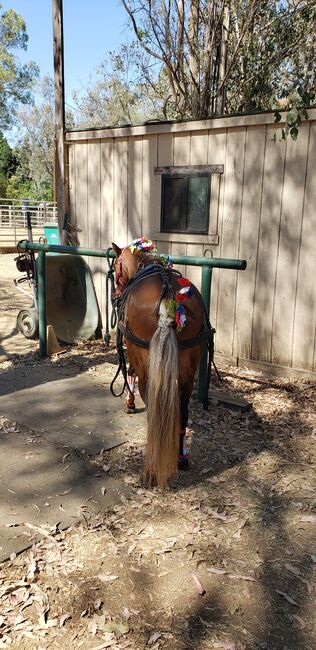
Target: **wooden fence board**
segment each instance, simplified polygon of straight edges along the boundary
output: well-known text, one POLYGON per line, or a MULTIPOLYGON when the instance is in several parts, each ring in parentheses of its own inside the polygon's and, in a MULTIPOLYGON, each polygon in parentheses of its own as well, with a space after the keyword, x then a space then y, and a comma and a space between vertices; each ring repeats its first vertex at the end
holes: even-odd
POLYGON ((68 185, 69 209, 69 215, 71 215, 71 223, 76 226, 77 225, 76 208, 76 161, 75 163, 76 146, 71 144, 68 147, 68 176, 69 180, 68 185))
POLYGON ((292 365, 316 371, 315 358, 313 361, 313 353, 315 337, 316 313, 315 287, 316 279, 316 187, 315 179, 316 161, 316 124, 310 126, 310 135, 308 153, 308 161, 305 194, 301 241, 298 271, 293 342, 292 365))
POLYGON ((246 135, 246 141, 244 175, 240 233, 240 246, 237 254, 238 258, 247 259, 247 270, 243 273, 237 273, 236 312, 233 354, 237 353, 244 358, 250 358, 251 354, 252 324, 258 245, 258 237, 261 207, 263 165, 265 150, 266 133, 265 129, 248 129, 246 135))
POLYGON ((190 164, 190 146, 188 146, 188 136, 181 134, 175 134, 173 141, 173 164, 178 167, 179 166, 186 166, 190 164))
MULTIPOLYGON (((225 163, 227 140, 227 130, 223 129, 215 133, 209 131, 208 142, 208 164, 224 164, 224 175, 216 175, 212 177, 211 182, 210 231, 218 235, 222 226, 224 211, 224 198, 225 176, 226 172, 225 163)), ((219 270, 214 269, 212 276, 211 299, 211 323, 216 327, 217 318, 218 296, 219 282, 220 274, 219 270)), ((209 250, 208 254, 214 257, 220 257, 220 250, 221 238, 218 245, 208 245, 204 247, 204 254, 209 250)))
MULTIPOLYGON (((105 249, 112 245, 113 237, 113 198, 114 194, 113 189, 113 151, 114 147, 113 140, 101 141, 100 148, 101 148, 100 155, 100 181, 101 185, 100 198, 100 231, 101 239, 100 244, 101 248, 105 249)), ((101 310, 103 322, 105 328, 105 303, 106 281, 106 273, 108 269, 108 265, 106 260, 102 259, 101 262, 102 267, 101 278, 101 310)))
MULTIPOLYGON (((193 131, 190 135, 190 149, 187 145, 187 149, 190 155, 189 160, 190 165, 208 165, 208 130, 204 130, 197 133, 193 131)), ((201 282, 201 268, 187 266, 184 272, 198 288, 200 288, 201 282)), ((196 243, 187 243, 187 254, 193 256, 203 256, 203 245, 196 243)), ((182 149, 186 146, 183 140, 182 149)))
POLYGON ((113 212, 114 208, 113 204, 114 198, 113 186, 114 182, 113 166, 114 162, 113 158, 114 158, 113 152, 114 148, 113 140, 101 141, 101 191, 100 200, 101 222, 101 247, 104 248, 110 246, 113 239, 113 212))
POLYGON ((259 232, 259 244, 258 249, 252 330, 252 359, 271 362, 272 329, 275 280, 277 260, 284 177, 285 142, 280 140, 280 133, 278 133, 278 139, 275 144, 272 140, 276 127, 268 127, 266 134, 265 156, 263 174, 262 203, 259 232))
POLYGON ((208 165, 208 130, 204 130, 199 132, 192 132, 190 136, 190 165, 208 165))
POLYGON ((158 140, 156 135, 152 136, 145 136, 143 139, 143 191, 142 202, 143 224, 143 235, 153 239, 155 238, 155 233, 160 227, 161 178, 154 175, 154 168, 157 164, 158 146, 158 140))
POLYGON ((128 144, 126 139, 120 139, 115 140, 114 153, 114 200, 113 223, 113 241, 120 246, 124 246, 128 241, 128 205, 127 201, 128 187, 128 144))
MULTIPOLYGON (((245 130, 230 130, 227 135, 227 142, 225 166, 225 179, 223 217, 220 234, 221 244, 220 256, 224 258, 237 258, 239 249, 239 239, 242 196, 244 165, 245 130)), ((226 354, 233 354, 234 322, 236 287, 236 271, 224 270, 220 272, 218 291, 218 303, 216 349, 226 354)))
POLYGON ((287 140, 281 221, 278 261, 277 263, 275 293, 272 341, 272 362, 281 365, 291 366, 293 329, 294 323, 294 310, 296 294, 296 284, 301 230, 306 168, 306 160, 309 126, 302 125, 298 139, 295 143, 291 139, 287 140))
POLYGON ((75 153, 76 175, 76 216, 77 224, 80 224, 81 231, 78 236, 79 236, 80 245, 84 247, 88 246, 89 235, 88 212, 88 146, 88 142, 81 142, 76 145, 75 153))
POLYGON ((158 166, 174 165, 173 156, 173 138, 172 134, 168 133, 166 134, 160 134, 158 138, 158 166))
MULTIPOLYGON (((101 158, 101 145, 100 141, 88 142, 88 213, 89 227, 88 248, 97 249, 101 247, 101 158)), ((103 311, 102 279, 103 266, 103 262, 102 258, 88 257, 87 260, 93 275, 94 284, 99 300, 100 309, 103 311)))
POLYGON ((142 205, 143 183, 143 154, 142 150, 143 146, 142 137, 128 140, 128 152, 129 156, 128 161, 128 228, 127 243, 143 235, 142 228, 142 205))

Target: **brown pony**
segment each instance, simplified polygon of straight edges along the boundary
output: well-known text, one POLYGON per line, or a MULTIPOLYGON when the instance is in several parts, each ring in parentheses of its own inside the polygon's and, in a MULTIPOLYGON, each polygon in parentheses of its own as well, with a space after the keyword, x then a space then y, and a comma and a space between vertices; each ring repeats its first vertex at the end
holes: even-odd
MULTIPOLYGON (((122 249, 112 242, 112 246, 117 256, 114 265, 116 289, 118 304, 119 326, 124 335, 129 363, 137 376, 140 395, 147 406, 147 415, 148 425, 146 462, 145 466, 147 483, 165 486, 169 477, 175 474, 177 467, 188 465, 184 444, 184 436, 188 418, 188 404, 192 392, 194 379, 203 350, 210 335, 210 328, 201 297, 197 289, 192 285, 192 296, 185 301, 184 308, 187 321, 181 332, 177 333, 174 319, 167 315, 166 301, 173 298, 179 289, 178 278, 182 276, 178 272, 165 268, 161 260, 155 254, 138 250, 133 250, 128 246, 122 249)), ((130 383, 129 407, 133 409, 133 388, 130 383)))

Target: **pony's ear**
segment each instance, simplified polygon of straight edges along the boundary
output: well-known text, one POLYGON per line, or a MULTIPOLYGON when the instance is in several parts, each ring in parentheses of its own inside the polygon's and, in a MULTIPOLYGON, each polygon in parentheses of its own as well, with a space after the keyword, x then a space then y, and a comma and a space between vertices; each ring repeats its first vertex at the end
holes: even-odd
POLYGON ((119 257, 122 251, 122 249, 114 243, 112 241, 112 248, 115 252, 117 256, 118 257, 119 257))

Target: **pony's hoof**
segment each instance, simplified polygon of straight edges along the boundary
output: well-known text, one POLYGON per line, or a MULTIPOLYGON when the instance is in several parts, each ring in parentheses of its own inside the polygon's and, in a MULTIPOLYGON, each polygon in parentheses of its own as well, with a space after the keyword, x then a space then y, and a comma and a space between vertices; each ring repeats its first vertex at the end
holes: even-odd
POLYGON ((134 414, 135 412, 135 408, 125 407, 125 413, 128 414, 134 414))
POLYGON ((178 459, 178 469, 181 471, 188 471, 190 468, 190 466, 188 458, 186 457, 187 458, 182 458, 178 459))
POLYGON ((126 403, 125 406, 125 413, 130 414, 135 413, 136 410, 135 405, 136 404, 132 404, 126 403))

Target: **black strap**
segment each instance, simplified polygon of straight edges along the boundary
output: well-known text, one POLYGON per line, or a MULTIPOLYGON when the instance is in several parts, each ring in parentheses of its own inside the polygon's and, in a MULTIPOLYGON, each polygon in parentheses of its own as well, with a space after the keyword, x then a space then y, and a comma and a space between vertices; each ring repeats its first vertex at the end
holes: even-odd
POLYGON ((110 385, 111 394, 115 397, 120 397, 124 392, 127 387, 132 396, 127 379, 127 373, 126 360, 124 348, 123 343, 123 335, 118 326, 116 337, 116 344, 119 360, 118 368, 116 373, 110 385), (122 389, 119 393, 115 393, 114 386, 116 381, 120 373, 121 371, 123 376, 124 381, 122 389))
MULTIPOLYGON (((178 340, 178 349, 186 349, 194 347, 204 342, 209 340, 212 335, 210 329, 205 326, 196 337, 186 340, 178 340)), ((147 339, 143 339, 138 337, 132 333, 128 326, 119 320, 118 327, 125 338, 136 345, 148 349, 151 341, 147 339)))
POLYGON ((110 323, 111 323, 111 329, 115 328, 117 322, 116 303, 114 299, 115 288, 114 273, 114 264, 115 258, 110 259, 109 252, 112 250, 110 246, 106 252, 106 257, 108 265, 108 270, 106 276, 106 302, 105 306, 106 316, 106 328, 104 336, 104 340, 107 346, 110 342, 109 314, 109 308, 110 296, 111 298, 111 305, 112 307, 110 323))

